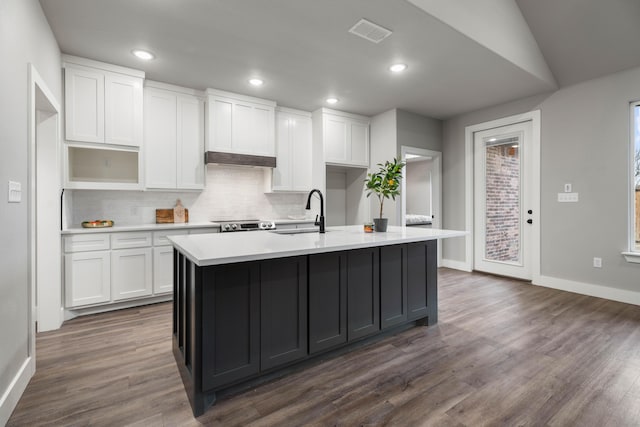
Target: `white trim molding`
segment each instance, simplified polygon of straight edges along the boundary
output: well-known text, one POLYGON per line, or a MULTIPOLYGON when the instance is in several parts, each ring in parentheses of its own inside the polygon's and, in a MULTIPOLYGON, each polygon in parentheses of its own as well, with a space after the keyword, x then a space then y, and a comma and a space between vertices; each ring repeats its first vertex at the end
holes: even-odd
POLYGON ((0 398, 0 425, 6 425, 12 413, 25 390, 31 378, 35 372, 35 357, 27 357, 9 385, 0 398))
POLYGON ((640 252, 622 252, 622 254, 627 262, 632 263, 636 263, 640 264, 640 252))
POLYGON ((640 305, 640 292, 633 291, 580 282, 564 279, 541 275, 533 280, 532 284, 540 286, 565 291, 583 295, 591 296, 619 302, 636 305, 640 305))
POLYGON ((442 267, 458 270, 471 273, 469 272, 473 271, 468 267, 468 263, 464 261, 461 261, 449 259, 442 259, 442 267))
POLYGON ((465 267, 463 271, 473 271, 474 262, 473 258, 474 236, 473 224, 474 220, 474 190, 473 186, 474 168, 473 153, 474 133, 482 131, 514 124, 528 121, 532 121, 532 138, 533 150, 532 181, 531 186, 533 215, 531 251, 531 264, 532 280, 536 281, 540 276, 540 175, 540 166, 541 162, 540 155, 541 148, 540 143, 541 115, 539 110, 524 113, 465 127, 465 229, 469 233, 465 243, 465 267))

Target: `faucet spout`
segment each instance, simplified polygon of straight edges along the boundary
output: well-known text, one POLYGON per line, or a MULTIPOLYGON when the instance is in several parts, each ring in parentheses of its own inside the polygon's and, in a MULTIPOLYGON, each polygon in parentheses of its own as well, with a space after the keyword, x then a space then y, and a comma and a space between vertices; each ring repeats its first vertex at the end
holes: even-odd
POLYGON ((319 226, 319 233, 325 233, 325 228, 324 205, 324 200, 322 192, 318 189, 312 189, 308 195, 306 207, 307 211, 311 209, 311 198, 314 193, 318 193, 320 200, 320 213, 319 218, 316 219, 315 225, 319 226))

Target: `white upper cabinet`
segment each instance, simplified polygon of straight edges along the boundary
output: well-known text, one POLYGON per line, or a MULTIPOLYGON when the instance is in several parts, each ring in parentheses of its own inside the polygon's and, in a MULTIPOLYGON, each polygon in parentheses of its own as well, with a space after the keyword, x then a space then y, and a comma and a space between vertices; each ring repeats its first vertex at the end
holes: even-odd
POLYGON ((275 157, 275 133, 274 129, 275 115, 275 102, 216 90, 207 89, 207 118, 206 135, 207 151, 216 151, 229 153, 265 156, 275 157))
POLYGON ((65 67, 65 136, 67 140, 102 143, 104 139, 104 73, 83 68, 77 68, 65 67))
POLYGON ((140 146, 142 142, 143 120, 143 79, 114 73, 106 73, 105 78, 105 143, 117 145, 140 146))
POLYGON ((65 140, 72 141, 109 144, 132 147, 138 147, 142 144, 143 112, 143 87, 144 73, 139 71, 76 57, 64 56, 65 80, 65 140))
POLYGON ((311 114, 306 112, 282 108, 277 108, 276 113, 276 167, 273 171, 272 191, 296 191, 303 192, 310 191, 312 186, 312 123, 311 114))
POLYGON ((204 101, 192 90, 154 82, 147 82, 144 93, 145 114, 144 123, 145 157, 146 161, 145 174, 145 187, 152 189, 204 189, 204 101))
POLYGON ((325 163, 349 166, 356 166, 369 167, 369 118, 348 113, 323 108, 314 112, 314 122, 322 128, 318 133, 321 137, 324 150, 325 163))

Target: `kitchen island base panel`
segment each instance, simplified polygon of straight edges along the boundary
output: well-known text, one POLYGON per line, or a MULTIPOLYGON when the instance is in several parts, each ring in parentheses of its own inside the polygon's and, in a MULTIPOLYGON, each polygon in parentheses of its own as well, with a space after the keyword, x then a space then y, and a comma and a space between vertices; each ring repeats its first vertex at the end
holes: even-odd
MULTIPOLYGON (((413 327, 436 324, 437 318, 437 289, 436 239, 399 245, 402 249, 389 251, 402 257, 391 261, 400 265, 401 277, 395 279, 403 284, 388 287, 403 293, 395 300, 407 298, 407 320, 389 325, 380 324, 380 265, 384 265, 387 254, 378 247, 228 264, 200 266, 175 248, 174 253, 174 282, 173 351, 195 416, 201 415, 221 397, 239 393, 258 384, 266 382, 413 327), (315 341, 322 341, 323 330, 339 330, 344 338, 325 346, 316 346, 315 341), (323 319, 328 322, 329 329, 317 323, 323 319), (321 312, 330 313, 328 318, 316 315, 321 312)), ((394 280, 386 275, 385 284, 394 280)))
POLYGON ((177 343, 176 337, 173 338, 173 352, 194 416, 198 417, 202 415, 219 401, 228 398, 250 391, 256 387, 308 369, 343 355, 365 347, 373 345, 385 339, 417 327, 427 327, 428 319, 421 319, 388 329, 378 334, 369 336, 342 346, 338 346, 331 350, 311 356, 305 359, 265 371, 256 376, 229 385, 215 390, 206 392, 199 390, 194 381, 191 371, 184 362, 184 355, 177 343))

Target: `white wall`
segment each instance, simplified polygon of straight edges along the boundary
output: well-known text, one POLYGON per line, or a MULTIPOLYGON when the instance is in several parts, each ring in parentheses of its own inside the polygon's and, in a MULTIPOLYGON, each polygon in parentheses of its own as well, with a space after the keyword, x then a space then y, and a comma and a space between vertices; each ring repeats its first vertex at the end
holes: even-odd
MULTIPOLYGON (((466 114, 446 121, 444 129, 444 228, 465 229, 464 176, 464 132, 466 126, 537 109, 541 110, 541 275, 569 283, 598 284, 605 294, 621 294, 615 289, 637 294, 640 290, 640 266, 627 263, 620 254, 628 246, 628 160, 630 124, 629 102, 640 99, 640 67, 564 88, 556 92, 466 114), (579 193, 580 203, 557 203, 557 193, 563 191, 563 183, 571 183, 574 191, 579 193), (603 267, 599 269, 592 268, 592 259, 597 256, 602 258, 603 267)), ((460 239, 450 239, 444 243, 444 258, 464 262, 464 242, 460 239)))
MULTIPOLYGON (((7 392, 10 384, 28 357, 28 262, 28 140, 27 106, 28 98, 28 63, 33 64, 57 99, 61 102, 61 56, 56 42, 37 0, 1 0, 0 5, 0 55, 2 62, 0 69, 0 139, 0 202, 4 205, 0 212, 0 289, 0 397, 7 392), (9 180, 21 182, 23 191, 21 203, 7 204, 7 184, 9 180)), ((8 401, 0 403, 0 424, 4 423, 11 409, 8 401)))
POLYGON ((189 211, 189 222, 204 222, 212 220, 251 219, 286 219, 290 216, 315 215, 315 211, 305 211, 307 193, 265 193, 265 170, 260 168, 207 165, 206 189, 201 192, 129 191, 111 191, 77 190, 65 192, 65 203, 69 220, 67 227, 79 227, 82 221, 94 219, 111 219, 120 225, 155 223, 155 209, 173 207, 178 197, 189 211))

